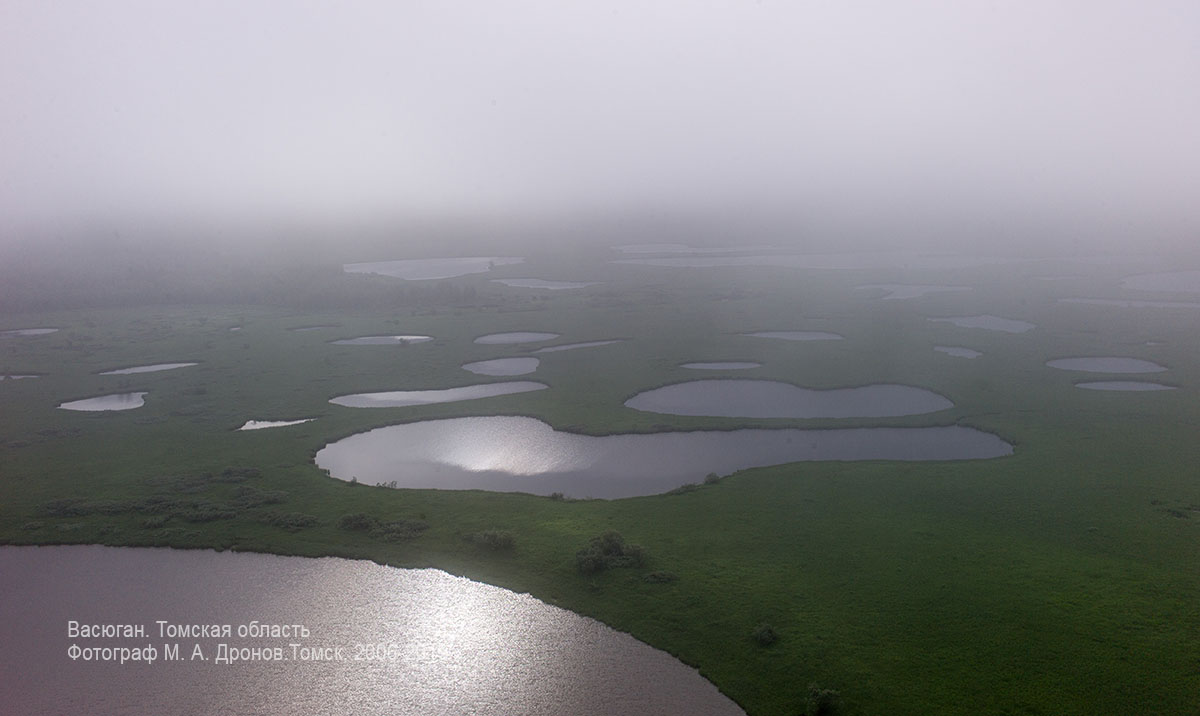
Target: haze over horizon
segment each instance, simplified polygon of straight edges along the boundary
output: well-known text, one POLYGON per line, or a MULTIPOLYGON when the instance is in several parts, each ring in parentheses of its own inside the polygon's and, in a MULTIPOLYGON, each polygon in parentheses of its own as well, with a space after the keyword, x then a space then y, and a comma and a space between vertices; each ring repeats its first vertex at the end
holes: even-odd
POLYGON ((896 244, 942 235, 947 242, 1040 241, 1039 232, 1097 245, 1193 247, 1200 224, 1195 198, 1200 182, 1200 47, 1200 6, 1187 2, 904 3, 661 2, 570 4, 547 2, 216 2, 181 5, 139 1, 97 3, 12 1, 0 13, 0 164, 0 242, 32 233, 106 231, 161 224, 201 227, 238 224, 335 225, 500 217, 723 216, 733 222, 794 224, 831 236, 892 236, 896 244))

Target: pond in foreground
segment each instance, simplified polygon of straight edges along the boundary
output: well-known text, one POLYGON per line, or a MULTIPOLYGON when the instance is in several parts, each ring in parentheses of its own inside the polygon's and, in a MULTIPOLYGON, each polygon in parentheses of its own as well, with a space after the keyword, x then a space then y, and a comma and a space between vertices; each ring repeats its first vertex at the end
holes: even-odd
POLYGON ((436 390, 399 391, 353 394, 333 398, 328 402, 342 406, 356 408, 402 407, 461 401, 540 390, 549 387, 545 384, 528 381, 513 381, 511 382, 491 383, 436 390))
POLYGON ((639 393, 623 403, 628 407, 643 411, 676 415, 766 418, 821 418, 890 417, 928 413, 954 407, 950 400, 929 390, 904 385, 880 384, 850 388, 815 390, 775 381, 726 379, 722 380, 701 380, 675 384, 639 393))
POLYGON ((0 547, 0 572, 6 576, 0 606, 7 617, 0 623, 0 669, 5 681, 5 709, 24 714, 354 714, 358 716, 438 716, 456 714, 670 714, 731 715, 744 713, 694 670, 666 654, 598 622, 546 604, 534 598, 436 571, 388 568, 368 562, 212 551, 59 546, 55 547, 0 547), (71 660, 67 653, 73 644, 87 648, 156 646, 156 663, 71 660), (73 620, 81 624, 127 624, 145 627, 146 637, 69 639, 68 624, 73 620), (280 648, 286 660, 215 663, 220 642, 231 649, 280 648), (238 638, 238 627, 252 623, 305 626, 309 637, 238 638), (230 625, 231 638, 160 636, 159 620, 171 625, 230 625), (341 651, 342 661, 295 660, 301 649, 341 651), (163 644, 178 645, 178 660, 163 661, 163 644), (206 659, 191 659, 197 646, 206 659))
POLYGON ((559 492, 572 497, 619 498, 662 493, 684 484, 702 481, 708 473, 727 474, 741 469, 810 460, 949 460, 991 458, 1012 454, 1012 446, 994 435, 966 427, 833 429, 829 430, 753 429, 609 435, 600 437, 557 431, 535 418, 491 416, 434 420, 384 427, 348 437, 322 448, 314 459, 335 478, 369 484, 396 481, 399 487, 529 492, 544 495, 559 492))

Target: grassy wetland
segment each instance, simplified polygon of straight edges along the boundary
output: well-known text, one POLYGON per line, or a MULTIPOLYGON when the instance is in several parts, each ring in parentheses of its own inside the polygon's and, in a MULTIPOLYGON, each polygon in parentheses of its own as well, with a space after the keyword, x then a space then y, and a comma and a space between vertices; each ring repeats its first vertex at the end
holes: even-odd
POLYGON ((39 376, 0 384, 0 540, 8 544, 108 544, 341 556, 399 566, 430 566, 535 596, 625 631, 690 663, 753 716, 802 713, 812 684, 839 692, 844 713, 998 714, 1193 713, 1200 688, 1200 441, 1200 308, 1080 304, 1062 298, 1187 300, 1189 293, 1154 294, 1122 287, 1120 279, 1158 264, 1016 259, 965 267, 820 269, 791 266, 673 267, 609 263, 627 257, 598 245, 571 255, 503 246, 490 255, 526 257, 526 262, 450 279, 419 281, 341 272, 341 260, 242 270, 197 261, 170 277, 153 264, 118 281, 103 272, 54 295, 39 293, 36 276, 12 274, 1 291, 0 330, 56 326, 54 334, 0 337, 0 374, 39 376), (710 429, 965 426, 996 434, 1016 448, 1011 457, 947 462, 800 462, 706 478, 666 494, 614 500, 570 499, 470 490, 411 490, 333 480, 314 465, 316 451, 341 438, 384 425, 475 415, 529 415, 563 431, 594 435, 710 429), (726 373, 684 368, 694 362, 757 362, 726 376, 825 389, 892 383, 928 389, 954 402, 949 409, 904 417, 839 419, 725 418, 641 413, 622 404, 639 391, 726 373), (334 396, 376 391, 435 390, 507 380, 462 370, 463 364, 532 355, 540 347, 613 339, 621 342, 545 354, 526 379, 550 386, 541 391, 433 405, 358 410, 329 404, 334 396), (1168 369, 1149 377, 1177 390, 1141 393, 1080 390, 1075 384, 1106 376, 1051 368, 1046 362, 1079 356, 1119 356, 1152 361, 1168 369), (593 538, 614 531, 641 549, 605 567, 579 559, 593 538), (65 401, 144 391, 144 407, 116 412, 74 412, 56 407, 65 401), (928 320, 983 314, 1025 321, 1037 327, 1019 335, 928 320), (874 284, 969 286, 894 301, 857 287, 874 284), (832 331, 844 340, 787 342, 746 336, 759 331, 832 331), (476 344, 475 337, 502 332, 558 333, 559 338, 527 344, 476 344), (434 340, 396 345, 338 345, 337 339, 390 335, 430 336, 434 340), (553 291, 496 282, 529 277, 595 284, 553 291), (100 375, 124 367, 187 362, 195 366, 158 372, 100 375), (311 421, 280 428, 238 431, 247 420, 311 421), (983 354, 969 361, 933 350, 958 345, 983 354))

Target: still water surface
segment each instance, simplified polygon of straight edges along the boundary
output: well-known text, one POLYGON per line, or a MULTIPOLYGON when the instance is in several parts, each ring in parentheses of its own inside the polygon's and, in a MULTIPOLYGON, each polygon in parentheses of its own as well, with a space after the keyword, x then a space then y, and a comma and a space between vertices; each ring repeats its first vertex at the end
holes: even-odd
POLYGON ((531 357, 512 357, 473 362, 465 364, 461 367, 470 372, 482 375, 497 376, 507 376, 522 375, 534 372, 540 363, 539 359, 531 357))
POLYGON ((168 363, 138 366, 107 371, 99 373, 99 375, 124 375, 157 372, 198 365, 196 362, 185 362, 181 363, 168 363))
POLYGON ((980 315, 978 316, 967 316, 940 318, 929 318, 928 320, 934 322, 947 322, 959 327, 981 329, 1012 333, 1023 333, 1033 329, 1037 326, 1032 323, 1020 320, 1003 318, 990 315, 980 315))
POLYGON ((16 714, 224 714, 228 715, 345 714, 356 716, 551 715, 697 714, 703 716, 731 716, 744 713, 694 670, 666 654, 602 624, 522 595, 437 571, 388 568, 368 562, 193 550, 139 549, 92 546, 18 547, 0 547, 0 640, 1 712, 16 714), (291 657, 290 642, 310 648, 342 648, 345 661, 261 661, 214 664, 219 641, 234 647, 280 647, 291 657), (179 661, 100 663, 67 658, 71 644, 90 647, 139 647, 178 643, 179 661), (89 624, 144 624, 149 639, 67 639, 68 620, 89 624), (159 620, 174 624, 230 624, 233 638, 159 638, 159 620), (306 626, 309 638, 237 638, 237 627, 252 622, 306 626), (368 653, 355 645, 382 645, 385 659, 353 660, 368 653), (207 659, 190 660, 196 645, 207 659))
POLYGON ((676 415, 766 418, 822 418, 889 417, 929 413, 953 407, 953 403, 945 397, 926 389, 894 384, 878 384, 850 388, 815 390, 775 381, 755 380, 695 380, 666 386, 637 394, 623 403, 628 407, 643 411, 676 415))
POLYGON ((433 337, 422 335, 384 335, 382 336, 366 336, 332 341, 332 344, 339 345, 407 345, 411 343, 419 343, 433 340, 433 337))
POLYGON ((474 343, 490 345, 495 344, 514 344, 544 341, 559 337, 559 333, 535 332, 511 332, 491 334, 480 336, 474 339, 474 343))
POLYGON ((401 407, 461 401, 533 391, 548 388, 545 384, 527 381, 515 381, 483 384, 436 390, 394 391, 354 394, 335 397, 328 402, 338 405, 355 408, 401 407))
POLYGON ((496 266, 509 265, 522 263, 525 259, 518 257, 465 257, 461 258, 442 258, 401 260, 344 264, 343 268, 346 273, 359 273, 376 274, 408 280, 429 280, 449 278, 478 273, 486 273, 496 266))
POLYGON ((1064 370, 1107 373, 1153 373, 1167 371, 1166 367, 1148 360, 1125 357, 1079 357, 1059 359, 1048 361, 1046 365, 1053 368, 1064 370))
POLYGON ((61 403, 58 407, 62 409, 77 411, 116 411, 133 409, 142 407, 144 403, 143 397, 148 393, 143 391, 107 395, 61 403))
POLYGON ((934 350, 951 356, 969 359, 973 359, 983 355, 981 352, 971 349, 963 347, 943 346, 935 346, 934 350))
POLYGON ((743 334, 741 334, 746 336, 796 341, 842 340, 844 337, 839 334, 819 331, 763 331, 743 334))
POLYGON ((1174 390, 1176 387, 1151 382, 1133 381, 1095 381, 1076 383, 1074 387, 1085 389, 1107 391, 1132 392, 1145 392, 1174 390))
POLYGON ((556 290, 560 290, 581 288, 593 285, 598 285, 602 282, 582 282, 558 281, 530 278, 524 278, 522 279, 492 279, 492 281, 511 287, 556 290))
POLYGON ((395 480, 400 487, 528 492, 545 495, 560 492, 571 497, 619 498, 662 493, 681 485, 702 481, 708 473, 727 474, 746 468, 813 460, 946 460, 992 458, 1011 454, 1013 447, 994 435, 966 427, 833 429, 829 430, 753 429, 589 436, 555 430, 545 423, 530 417, 491 416, 432 420, 380 428, 341 439, 316 453, 316 464, 336 478, 370 484, 395 480))

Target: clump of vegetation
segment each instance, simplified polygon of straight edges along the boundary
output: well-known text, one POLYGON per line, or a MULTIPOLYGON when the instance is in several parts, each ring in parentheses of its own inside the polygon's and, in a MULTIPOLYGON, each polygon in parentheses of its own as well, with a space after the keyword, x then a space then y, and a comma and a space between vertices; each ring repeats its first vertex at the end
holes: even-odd
POLYGON ((28 531, 32 531, 41 529, 45 526, 43 522, 37 521, 32 521, 22 524, 22 530, 28 531))
POLYGON ((699 489, 700 485, 696 483, 686 483, 669 491, 664 494, 671 495, 679 495, 695 491, 699 489))
POLYGON ((418 520, 396 520, 384 522, 373 516, 363 513, 354 513, 341 516, 338 522, 339 529, 350 531, 358 531, 367 532, 371 537, 388 541, 397 541, 416 537, 429 527, 428 523, 418 520))
POLYGON ((564 493, 560 492, 554 492, 549 495, 549 499, 557 501, 565 501, 565 497, 564 493))
POLYGON ((823 689, 814 683, 809 686, 806 701, 805 716, 835 716, 843 711, 843 706, 839 691, 829 689, 823 689))
POLYGON ((603 535, 591 539, 587 547, 576 553, 576 567, 583 574, 595 574, 610 568, 621 567, 641 567, 645 561, 644 551, 639 545, 626 543, 624 537, 617 531, 607 531, 603 535))
POLYGON ((673 582, 678 580, 678 576, 672 572, 666 571, 653 571, 643 576, 641 581, 649 583, 666 583, 673 582))
POLYGON ((512 551, 515 546, 515 540, 513 535, 510 531, 492 529, 466 534, 465 539, 475 545, 486 550, 495 552, 512 551))
POLYGON ((234 503, 241 507, 251 507, 272 504, 279 504, 287 500, 287 491, 264 491, 248 486, 243 486, 238 487, 235 493, 234 503))
POLYGON ((170 515, 156 515, 147 518, 141 522, 141 526, 146 529, 161 529, 170 521, 170 515))
POLYGON ((775 629, 769 623, 760 623, 751 633, 752 638, 761 646, 769 646, 778 641, 779 637, 775 629))
POLYGON ((720 482, 722 478, 715 473, 711 472, 706 475, 704 479, 704 485, 711 485, 716 484, 720 482))
POLYGON ((320 522, 316 516, 297 512, 281 512, 271 511, 263 514, 262 521, 266 524, 280 528, 290 532, 296 532, 314 526, 320 522))

